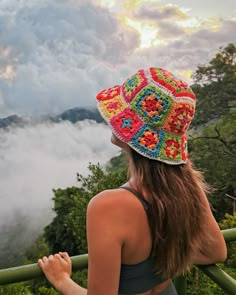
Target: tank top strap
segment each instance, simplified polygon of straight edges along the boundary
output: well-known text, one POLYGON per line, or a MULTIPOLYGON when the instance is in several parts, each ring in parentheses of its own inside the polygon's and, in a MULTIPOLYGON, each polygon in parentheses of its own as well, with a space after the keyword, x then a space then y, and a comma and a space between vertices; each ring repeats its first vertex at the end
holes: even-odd
POLYGON ((137 191, 134 189, 130 187, 126 186, 121 186, 120 188, 130 191, 132 193, 139 199, 143 206, 147 214, 149 214, 149 204, 145 199, 142 194, 137 191))

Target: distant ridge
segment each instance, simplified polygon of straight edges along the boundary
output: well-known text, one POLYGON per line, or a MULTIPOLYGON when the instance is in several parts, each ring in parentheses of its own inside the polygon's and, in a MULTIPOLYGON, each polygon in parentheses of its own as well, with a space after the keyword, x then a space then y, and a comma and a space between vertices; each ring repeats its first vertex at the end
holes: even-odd
POLYGON ((0 118, 0 128, 6 128, 12 126, 23 127, 27 125, 33 125, 45 122, 51 122, 58 123, 62 121, 69 121, 74 124, 75 123, 79 121, 88 120, 93 120, 97 122, 97 123, 101 123, 105 121, 104 120, 96 109, 91 109, 91 110, 83 108, 77 107, 65 111, 62 113, 58 115, 53 116, 51 115, 47 115, 40 118, 39 119, 22 117, 14 114, 5 118, 0 118))
POLYGON ((25 120, 21 117, 16 115, 12 115, 10 116, 9 116, 5 118, 0 119, 0 128, 5 128, 11 125, 14 125, 21 126, 25 125, 25 120))
POLYGON ((100 114, 96 109, 92 110, 84 109, 86 108, 82 108, 76 107, 78 108, 73 108, 65 111, 57 116, 51 118, 52 121, 62 121, 67 120, 71 122, 71 123, 75 123, 78 121, 88 120, 93 120, 97 122, 97 123, 101 123, 104 122, 104 121, 100 114))

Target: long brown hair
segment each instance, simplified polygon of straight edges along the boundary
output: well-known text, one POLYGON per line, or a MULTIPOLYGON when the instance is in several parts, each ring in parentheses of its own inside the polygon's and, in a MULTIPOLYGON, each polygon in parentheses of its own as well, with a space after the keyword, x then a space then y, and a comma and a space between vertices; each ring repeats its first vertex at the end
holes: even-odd
POLYGON ((193 253, 201 249, 202 242, 210 242, 209 235, 205 227, 205 207, 202 201, 202 196, 210 190, 201 173, 195 169, 190 160, 186 164, 174 165, 169 165, 159 161, 151 160, 139 154, 130 148, 131 161, 130 159, 129 171, 135 178, 135 182, 137 186, 137 190, 141 193, 145 192, 149 198, 150 208, 149 220, 152 236, 152 256, 156 256, 156 268, 157 272, 161 272, 165 277, 170 278, 176 275, 181 275, 190 269, 192 257, 193 253))

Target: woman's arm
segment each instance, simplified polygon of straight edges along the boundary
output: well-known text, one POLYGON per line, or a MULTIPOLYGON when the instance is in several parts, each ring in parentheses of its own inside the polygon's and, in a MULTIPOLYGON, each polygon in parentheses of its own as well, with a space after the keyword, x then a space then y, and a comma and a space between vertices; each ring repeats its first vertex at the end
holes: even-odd
POLYGON ((205 221, 207 229, 210 234, 211 240, 204 243, 199 251, 193 255, 193 264, 206 264, 204 265, 210 264, 221 263, 225 261, 227 257, 227 248, 223 236, 217 223, 213 215, 207 198, 205 194, 202 195, 202 200, 201 200, 206 209, 206 216, 205 221))
POLYGON ((70 277, 72 272, 72 268, 71 261, 67 253, 65 252, 60 252, 59 254, 51 255, 48 257, 44 257, 41 259, 39 259, 38 263, 41 268, 45 274, 48 280, 51 284, 55 286, 55 288, 63 294, 66 295, 70 295, 74 294, 81 295, 85 295, 87 294, 87 290, 81 287, 73 281, 70 277))

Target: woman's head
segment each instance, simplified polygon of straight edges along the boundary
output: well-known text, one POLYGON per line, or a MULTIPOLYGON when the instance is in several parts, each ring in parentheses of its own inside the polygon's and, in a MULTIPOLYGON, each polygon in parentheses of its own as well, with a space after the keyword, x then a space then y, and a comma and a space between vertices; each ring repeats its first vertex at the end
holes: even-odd
POLYGON ((104 118, 108 123, 116 137, 121 141, 127 144, 134 150, 145 157, 174 165, 179 164, 186 163, 187 159, 187 147, 186 132, 193 117, 195 108, 195 96, 188 84, 182 81, 177 79, 169 72, 160 68, 151 68, 144 70, 140 70, 135 74, 126 80, 122 86, 116 86, 100 92, 97 96, 98 108, 104 118))

